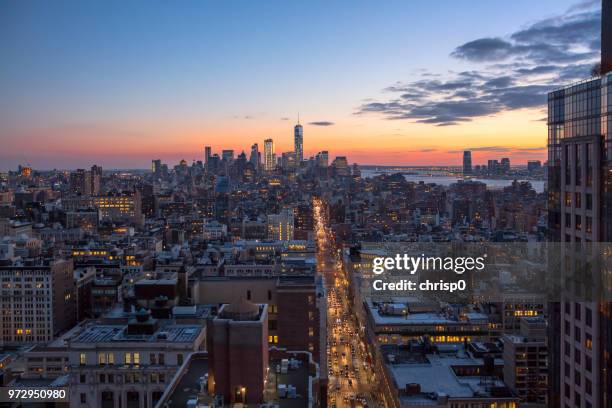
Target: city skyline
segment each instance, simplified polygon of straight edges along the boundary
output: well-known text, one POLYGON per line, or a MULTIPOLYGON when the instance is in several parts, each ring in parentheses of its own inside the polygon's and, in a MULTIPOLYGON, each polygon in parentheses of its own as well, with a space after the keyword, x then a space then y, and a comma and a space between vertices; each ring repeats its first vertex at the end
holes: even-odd
POLYGON ((0 80, 4 93, 0 96, 1 144, 0 162, 3 172, 29 162, 35 168, 78 168, 97 163, 107 168, 148 168, 155 157, 169 163, 202 159, 203 146, 249 152, 249 146, 273 138, 277 155, 294 149, 293 129, 299 111, 304 129, 304 158, 328 149, 331 157, 346 155, 351 162, 367 165, 461 165, 462 150, 472 150, 474 163, 484 163, 489 158, 510 157, 513 164, 524 164, 529 160, 546 160, 545 94, 555 86, 585 77, 597 59, 598 37, 593 21, 599 18, 596 1, 537 2, 522 1, 511 5, 474 2, 464 6, 446 2, 431 24, 432 9, 425 2, 391 3, 383 9, 370 2, 357 9, 313 3, 307 7, 276 4, 246 5, 236 10, 220 5, 193 3, 179 10, 155 3, 147 7, 106 7, 69 2, 49 5, 6 4, 0 20, 0 47, 10 62, 0 80), (427 44, 409 39, 424 35, 428 38, 427 44), (224 16, 224 27, 214 17, 224 16), (491 18, 466 18, 485 14, 491 18), (153 24, 158 30, 146 29, 153 24))

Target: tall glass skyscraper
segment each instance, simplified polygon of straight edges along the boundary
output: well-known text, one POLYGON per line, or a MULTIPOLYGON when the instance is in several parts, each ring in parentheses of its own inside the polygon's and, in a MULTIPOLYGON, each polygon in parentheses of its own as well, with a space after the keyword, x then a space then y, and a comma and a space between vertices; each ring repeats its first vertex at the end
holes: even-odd
POLYGON ((264 171, 273 171, 276 167, 276 161, 274 149, 274 143, 272 139, 266 139, 264 142, 264 171))
MULTIPOLYGON (((612 71, 612 0, 603 0, 601 75, 551 92, 548 96, 548 209, 550 240, 580 246, 585 243, 612 242, 612 71)), ((560 302, 549 303, 549 384, 551 391, 548 406, 575 407, 608 407, 612 405, 612 317, 612 304, 602 299, 587 302, 563 293, 560 302)), ((570 268, 576 268, 586 262, 584 254, 576 256, 569 244, 563 244, 563 259, 569 259, 570 268)))
POLYGON ((303 129, 302 125, 298 123, 294 128, 294 148, 296 159, 296 163, 298 167, 303 160, 303 129))
POLYGON ((463 174, 466 175, 470 175, 472 172, 472 162, 471 151, 464 151, 463 158, 463 174))

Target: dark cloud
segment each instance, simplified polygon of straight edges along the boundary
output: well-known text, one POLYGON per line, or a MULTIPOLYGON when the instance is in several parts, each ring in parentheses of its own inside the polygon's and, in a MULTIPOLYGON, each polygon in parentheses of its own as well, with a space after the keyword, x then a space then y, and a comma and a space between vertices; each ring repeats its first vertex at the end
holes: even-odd
POLYGON ((544 19, 528 25, 505 37, 489 37, 477 39, 456 47, 450 56, 477 64, 481 69, 461 72, 448 72, 445 76, 419 70, 416 79, 409 82, 397 82, 383 90, 394 95, 387 100, 370 99, 358 108, 356 114, 375 113, 391 120, 406 120, 439 126, 449 126, 510 110, 545 107, 547 92, 564 84, 588 77, 599 55, 599 40, 600 14, 595 1, 584 0, 570 9, 564 16, 544 19))
POLYGON ((309 122, 309 125, 318 126, 330 126, 334 125, 334 122, 326 121, 316 121, 312 122, 309 122))
POLYGON ((512 55, 513 44, 499 38, 481 38, 462 45, 458 47, 452 52, 452 56, 478 62, 483 61, 488 61, 492 59, 504 59, 512 55))

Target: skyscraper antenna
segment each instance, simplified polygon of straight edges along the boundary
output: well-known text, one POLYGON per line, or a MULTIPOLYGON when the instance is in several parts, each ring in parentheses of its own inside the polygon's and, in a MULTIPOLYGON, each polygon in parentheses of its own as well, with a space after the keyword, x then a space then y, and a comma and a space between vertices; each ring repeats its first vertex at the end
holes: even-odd
POLYGON ((300 115, 298 111, 298 118, 297 123, 299 126, 300 122, 300 115))

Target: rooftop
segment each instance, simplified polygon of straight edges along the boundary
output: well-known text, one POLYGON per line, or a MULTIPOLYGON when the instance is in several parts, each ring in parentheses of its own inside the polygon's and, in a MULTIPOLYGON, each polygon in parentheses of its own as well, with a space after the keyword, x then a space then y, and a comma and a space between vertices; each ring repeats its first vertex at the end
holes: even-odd
MULTIPOLYGON (((485 376, 485 361, 481 358, 475 358, 461 346, 439 347, 436 352, 424 354, 394 347, 385 346, 383 353, 387 359, 387 364, 396 386, 400 391, 400 398, 407 403, 413 403, 418 402, 424 405, 428 403, 435 405, 438 397, 459 398, 484 398, 489 397, 502 398, 514 398, 503 381, 493 373, 485 376)), ((492 360, 494 366, 503 366, 503 360, 492 360)))
POLYGON ((92 325, 86 327, 69 341, 76 343, 98 343, 121 342, 127 342, 132 341, 157 343, 191 343, 195 341, 204 328, 203 326, 195 325, 180 325, 171 324, 162 327, 152 334, 130 335, 126 334, 127 325, 92 325))

